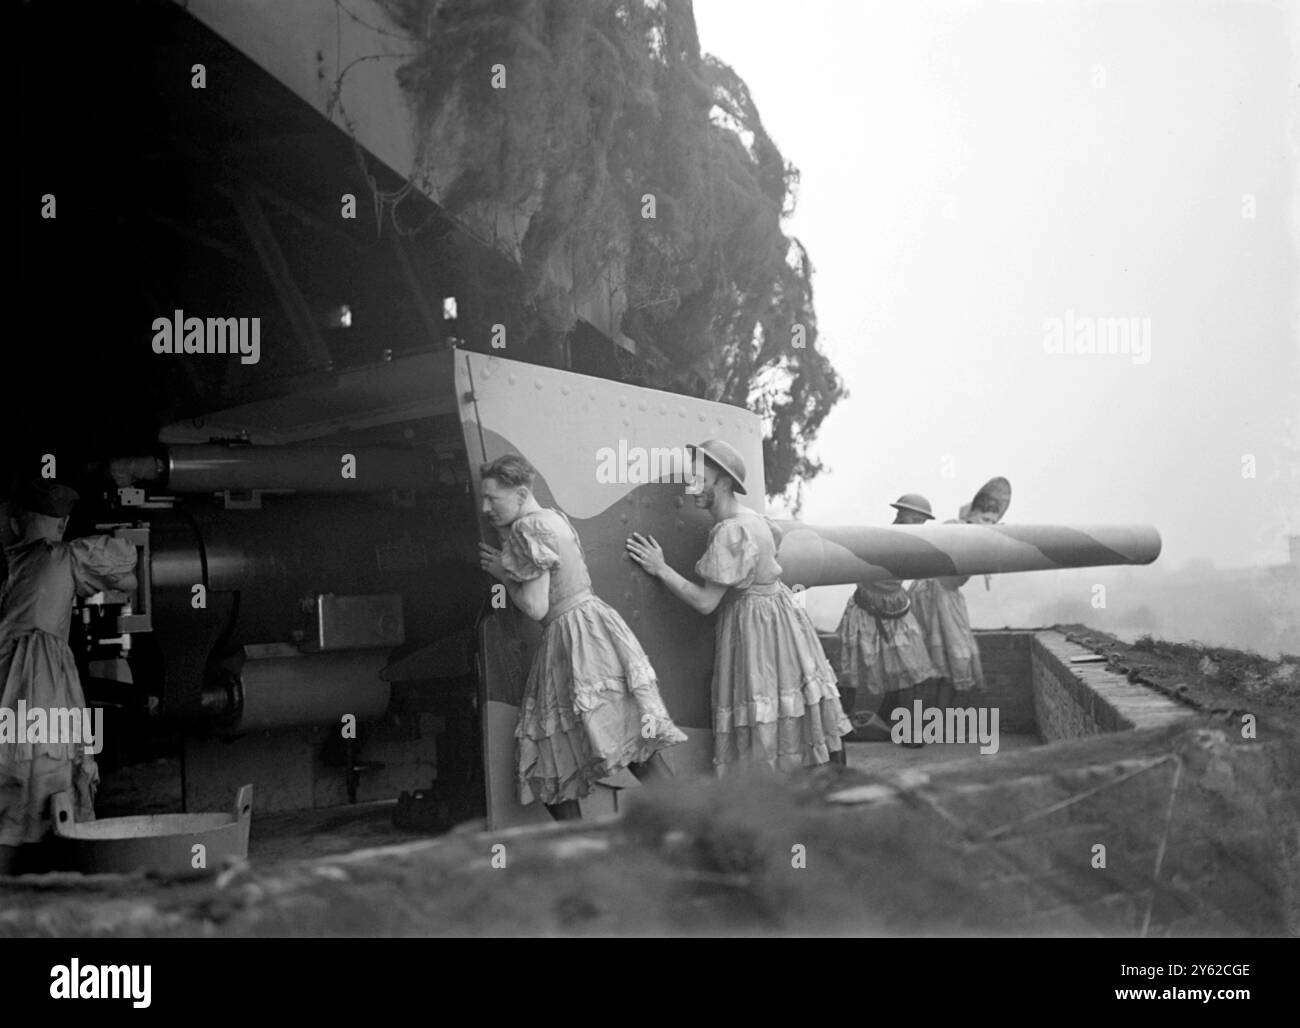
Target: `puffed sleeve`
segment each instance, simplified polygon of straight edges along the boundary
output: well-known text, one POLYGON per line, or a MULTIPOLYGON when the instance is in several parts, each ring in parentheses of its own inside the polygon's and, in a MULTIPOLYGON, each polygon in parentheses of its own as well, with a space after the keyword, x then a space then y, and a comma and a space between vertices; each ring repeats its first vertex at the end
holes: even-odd
POLYGON ((503 544, 502 551, 502 564, 506 572, 516 581, 529 581, 558 566, 560 562, 556 538, 552 530, 538 517, 527 515, 514 523, 503 544))
POLYGON ((697 563, 695 569, 696 573, 706 581, 728 586, 737 585, 753 574, 757 565, 759 549, 752 535, 752 528, 736 517, 719 523, 711 531, 706 551, 697 563))
POLYGON ((119 589, 123 579, 135 572, 137 559, 135 546, 129 541, 105 535, 94 535, 73 540, 68 545, 72 560, 73 573, 78 596, 87 597, 101 591, 119 589))

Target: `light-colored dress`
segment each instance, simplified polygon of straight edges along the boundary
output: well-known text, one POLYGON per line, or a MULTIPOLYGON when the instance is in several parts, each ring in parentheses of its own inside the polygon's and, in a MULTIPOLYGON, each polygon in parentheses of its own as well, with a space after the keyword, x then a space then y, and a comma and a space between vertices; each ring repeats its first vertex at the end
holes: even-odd
POLYGON ((939 674, 948 679, 954 689, 960 692, 984 687, 979 651, 970 625, 967 606, 960 589, 968 579, 963 576, 920 580, 913 584, 910 595, 931 659, 939 674))
POLYGON ((840 685, 878 696, 914 687, 939 675, 930 658, 921 627, 911 611, 909 598, 900 581, 893 579, 860 584, 849 599, 837 631, 840 642, 840 685))
POLYGON ((655 752, 687 739, 671 720, 659 692, 656 675, 640 643, 618 613, 591 591, 591 582, 578 536, 564 514, 545 508, 516 519, 502 543, 502 563, 507 574, 517 582, 530 581, 549 571, 549 610, 542 622, 544 632, 527 677, 517 729, 517 785, 520 802, 553 804, 586 796, 596 781, 629 764, 647 761, 655 752))
POLYGON ((720 774, 730 765, 743 761, 785 771, 828 763, 830 752, 842 749, 841 737, 853 730, 841 707, 834 672, 827 660, 812 621, 780 578, 775 539, 766 520, 754 513, 746 512, 715 524, 695 572, 704 580, 730 587, 719 608, 712 684, 715 766, 720 774))
MULTIPOLYGON (((68 644, 74 595, 84 597, 115 587, 136 568, 136 551, 130 542, 106 536, 92 536, 65 543, 36 540, 7 549, 8 575, 0 596, 0 705, 16 720, 21 700, 25 710, 86 710, 86 704, 72 651, 68 644)), ((48 798, 60 791, 74 793, 74 816, 77 821, 94 820, 93 801, 99 778, 97 765, 83 744, 63 739, 53 742, 48 741, 20 742, 0 734, 0 844, 16 845, 40 841, 52 826, 48 798)))

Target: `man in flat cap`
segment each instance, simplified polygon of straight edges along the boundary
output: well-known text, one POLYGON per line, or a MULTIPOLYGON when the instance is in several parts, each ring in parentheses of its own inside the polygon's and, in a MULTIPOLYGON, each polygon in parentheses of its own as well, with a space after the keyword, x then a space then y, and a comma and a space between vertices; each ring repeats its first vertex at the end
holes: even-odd
MULTIPOLYGON (((103 534, 62 542, 77 492, 53 481, 34 480, 19 486, 8 506, 9 527, 17 541, 7 548, 8 574, 0 595, 0 717, 7 713, 11 730, 19 709, 46 711, 46 724, 55 724, 49 712, 71 710, 81 717, 86 705, 73 654, 68 644, 74 596, 87 597, 104 590, 134 590, 136 553, 132 543, 103 534)), ((11 731, 0 735, 0 874, 12 873, 21 846, 41 842, 52 826, 48 800, 57 792, 72 791, 76 820, 92 820, 99 771, 84 742, 63 739, 50 732, 33 742, 11 731)))
MULTIPOLYGON (((855 730, 854 739, 866 741, 885 741, 891 738, 890 727, 885 720, 896 707, 910 705, 914 689, 936 683, 939 674, 932 664, 922 631, 912 612, 909 597, 901 581, 892 579, 861 583, 850 598, 837 631, 840 642, 839 688, 846 701, 855 730)), ((890 505, 896 512, 895 525, 921 524, 933 519, 929 501, 919 494, 906 494, 890 505)))

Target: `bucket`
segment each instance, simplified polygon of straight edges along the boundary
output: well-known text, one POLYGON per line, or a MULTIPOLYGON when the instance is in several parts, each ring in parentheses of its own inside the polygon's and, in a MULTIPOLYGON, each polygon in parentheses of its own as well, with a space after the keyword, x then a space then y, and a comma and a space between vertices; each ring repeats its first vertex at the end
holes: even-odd
POLYGON ((253 786, 249 784, 239 788, 233 812, 128 816, 78 822, 73 817, 72 794, 64 791, 51 797, 55 835, 69 854, 73 867, 84 873, 126 873, 149 872, 185 876, 197 870, 220 868, 228 857, 246 858, 251 820, 253 786))

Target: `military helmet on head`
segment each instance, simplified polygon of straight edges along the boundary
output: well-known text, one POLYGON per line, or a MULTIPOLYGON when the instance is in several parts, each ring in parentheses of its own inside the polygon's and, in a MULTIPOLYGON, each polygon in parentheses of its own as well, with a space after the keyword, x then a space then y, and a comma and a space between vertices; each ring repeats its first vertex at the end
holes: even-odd
POLYGON ((686 444, 689 451, 697 451, 707 457, 720 468, 733 480, 735 493, 742 495, 747 493, 744 482, 746 471, 745 463, 738 450, 726 441, 713 439, 697 444, 686 444))
POLYGON ((889 506, 900 511, 904 510, 924 515, 925 519, 934 519, 930 502, 923 496, 919 494, 905 494, 889 506))

